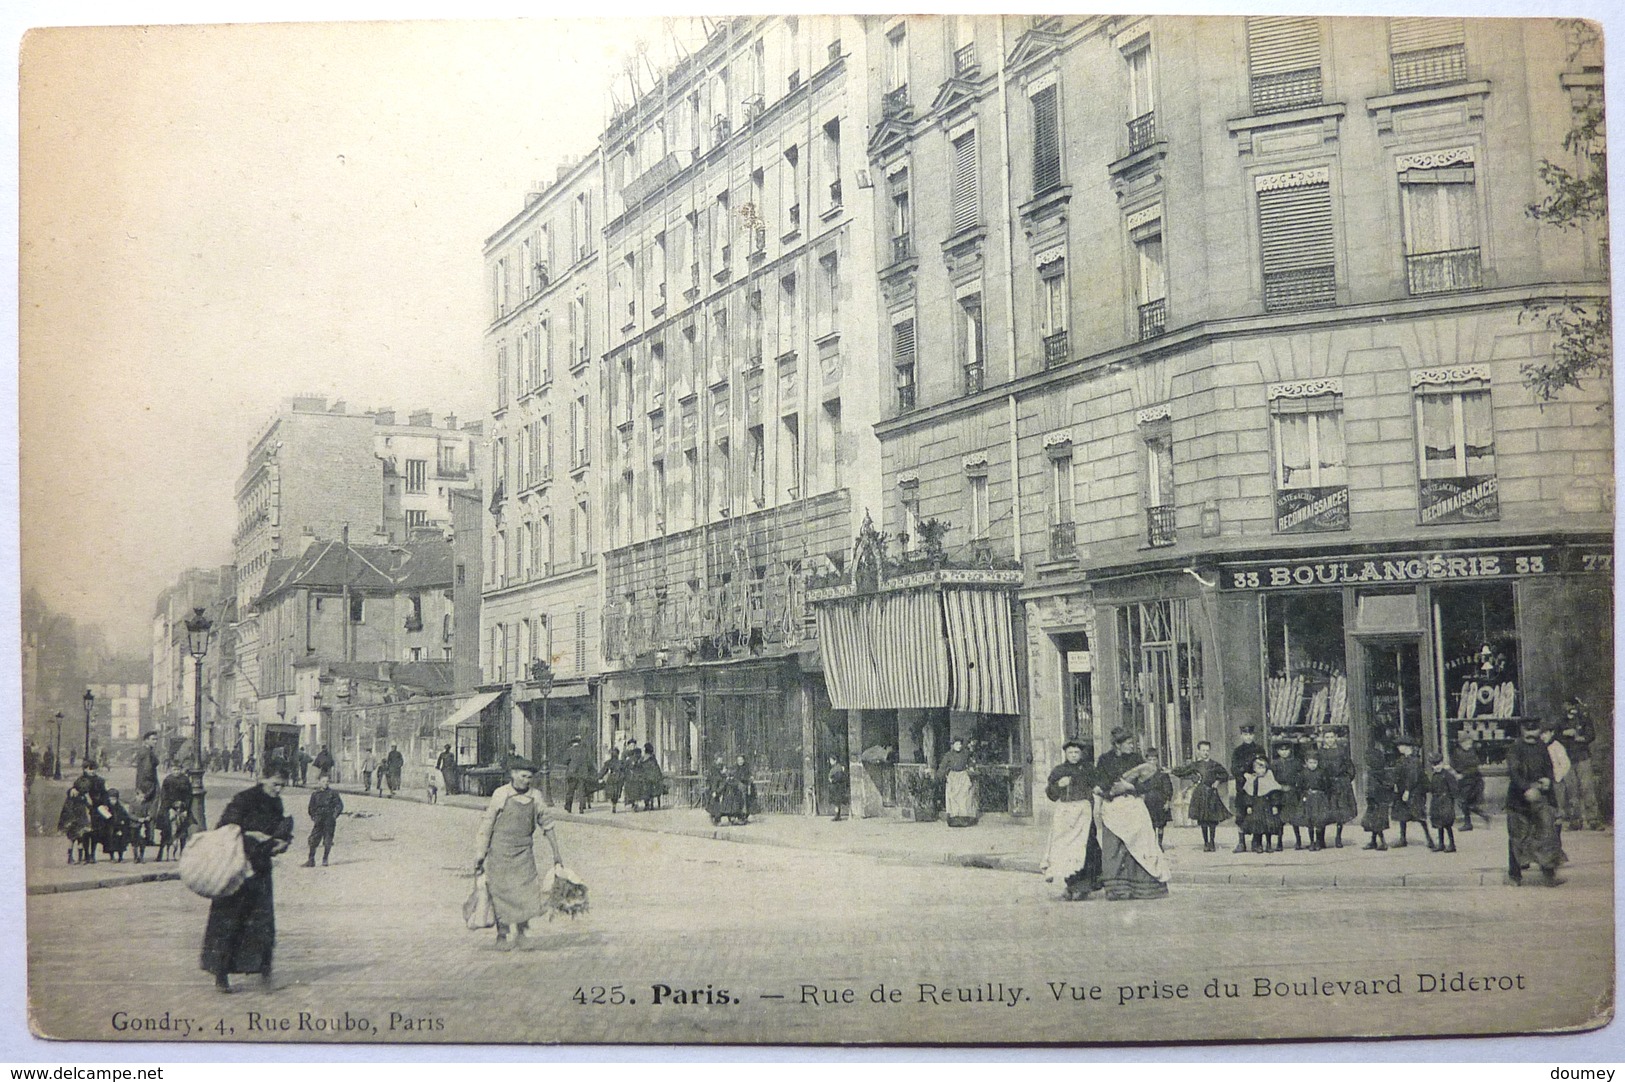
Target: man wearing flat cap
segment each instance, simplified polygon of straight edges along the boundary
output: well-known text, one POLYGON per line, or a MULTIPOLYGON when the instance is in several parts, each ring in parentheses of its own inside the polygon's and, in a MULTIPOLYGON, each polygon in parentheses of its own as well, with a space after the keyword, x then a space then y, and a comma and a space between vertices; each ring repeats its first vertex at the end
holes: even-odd
POLYGON ((535 765, 517 754, 509 756, 510 783, 496 789, 480 822, 475 841, 476 871, 485 873, 496 918, 496 934, 498 950, 511 950, 523 940, 530 921, 544 911, 534 849, 535 835, 539 830, 549 841, 555 866, 563 865, 552 818, 548 816, 539 795, 532 787, 535 765))
POLYGON ((1526 725, 1518 741, 1509 748, 1507 757, 1508 785, 1506 804, 1509 849, 1508 874, 1513 885, 1522 885, 1522 871, 1535 864, 1540 867, 1544 885, 1554 888, 1565 881, 1554 874, 1563 858, 1556 831, 1556 785, 1551 757, 1542 739, 1541 730, 1555 731, 1549 722, 1526 725))

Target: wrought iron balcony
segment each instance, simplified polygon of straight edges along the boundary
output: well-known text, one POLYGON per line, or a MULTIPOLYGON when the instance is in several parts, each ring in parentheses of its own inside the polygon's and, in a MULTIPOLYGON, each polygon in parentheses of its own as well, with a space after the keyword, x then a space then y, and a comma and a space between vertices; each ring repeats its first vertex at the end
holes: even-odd
POLYGON ((1317 67, 1293 71, 1253 76, 1250 81, 1250 94, 1252 106, 1256 113, 1272 113, 1305 106, 1320 104, 1323 99, 1322 71, 1317 67))
POLYGON ((1336 302, 1335 272, 1331 265, 1270 272, 1264 273, 1264 296, 1266 311, 1280 312, 1332 307, 1336 302))
POLYGON ((904 261, 912 256, 911 236, 906 233, 892 237, 892 262, 896 263, 904 261))
POLYGON ((916 407, 917 402, 916 387, 912 384, 897 387, 897 400, 899 413, 911 411, 916 407))
POLYGON ((971 42, 957 49, 954 54, 954 75, 961 77, 971 77, 979 74, 979 62, 975 43, 971 42))
POLYGON ((1150 111, 1127 122, 1130 153, 1135 153, 1145 149, 1156 141, 1155 111, 1150 111))
POLYGON ((1394 54, 1391 58, 1393 89, 1397 92, 1441 86, 1464 82, 1467 77, 1465 47, 1461 43, 1394 54))
POLYGON ((1139 340, 1144 341, 1162 335, 1166 329, 1166 298, 1158 298, 1140 305, 1138 309, 1139 331, 1139 340))
POLYGON ((963 372, 964 393, 968 395, 978 393, 984 389, 985 383, 985 368, 979 364, 964 367, 963 372))
POLYGON ((1174 545, 1177 540, 1175 521, 1175 509, 1172 504, 1146 508, 1147 522, 1147 540, 1150 547, 1165 547, 1174 545))
POLYGON ((1050 531, 1049 555, 1052 560, 1076 558, 1076 525, 1073 521, 1052 524, 1050 531))
POLYGON ((906 83, 886 92, 883 99, 883 115, 887 117, 902 117, 907 115, 910 110, 908 87, 906 83))
POLYGON ((1455 250, 1407 255, 1406 264, 1409 293, 1415 295, 1474 290, 1482 287, 1480 251, 1477 247, 1455 250))
POLYGON ((1048 335, 1043 339, 1045 367, 1054 367, 1067 363, 1069 359, 1069 335, 1067 330, 1060 330, 1048 335))

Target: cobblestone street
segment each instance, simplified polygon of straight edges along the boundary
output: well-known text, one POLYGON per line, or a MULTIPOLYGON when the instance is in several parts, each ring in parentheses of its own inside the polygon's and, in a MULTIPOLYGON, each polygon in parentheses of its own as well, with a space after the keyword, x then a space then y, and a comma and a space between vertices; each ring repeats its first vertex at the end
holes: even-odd
MULTIPOLYGON (((1303 890, 1183 884, 1161 902, 1059 904, 1054 886, 1029 873, 901 864, 882 858, 710 840, 565 822, 558 829, 567 862, 591 884, 592 912, 577 921, 540 925, 525 951, 498 953, 491 933, 464 930, 459 908, 470 887, 473 810, 349 795, 331 868, 302 869, 307 790, 287 791, 301 834, 276 869, 279 937, 275 988, 242 979, 237 995, 218 997, 196 963, 207 905, 175 881, 29 897, 30 983, 36 1033, 90 1039, 514 1042, 1066 1041, 1479 1032, 1486 1002, 1518 1003, 1522 1029, 1578 1026, 1606 1008, 1613 969, 1607 843, 1596 835, 1559 891, 1525 888, 1303 890), (1455 975, 1492 978, 1488 991, 1424 991, 1429 971, 1447 986, 1455 975)), ((222 801, 238 782, 210 783, 222 801)))

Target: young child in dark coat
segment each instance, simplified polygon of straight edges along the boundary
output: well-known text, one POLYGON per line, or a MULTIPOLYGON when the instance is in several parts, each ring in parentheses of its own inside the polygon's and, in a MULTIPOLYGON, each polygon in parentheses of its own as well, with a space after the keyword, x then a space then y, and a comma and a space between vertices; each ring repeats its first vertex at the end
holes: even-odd
POLYGON ((1430 846, 1437 852, 1456 853, 1454 832, 1459 795, 1458 780, 1442 756, 1435 754, 1430 761, 1430 771, 1428 799, 1429 820, 1438 833, 1437 846, 1430 846))
POLYGON ((1137 786, 1142 797, 1154 828, 1159 846, 1163 845, 1164 831, 1171 818, 1170 804, 1174 793, 1172 778, 1162 766, 1156 748, 1148 746, 1145 750, 1146 761, 1156 767, 1156 773, 1137 786))
POLYGON ((1413 738, 1402 736, 1395 740, 1399 755, 1393 766, 1394 788, 1394 813, 1399 825, 1400 835, 1393 848, 1402 848, 1408 845, 1407 830, 1410 823, 1415 822, 1421 828, 1430 851, 1436 847, 1427 825, 1428 772, 1417 752, 1413 738))
POLYGON ((1246 809, 1243 827, 1246 834, 1251 836, 1251 852, 1256 853, 1267 853, 1272 851, 1281 830, 1280 814, 1282 790, 1269 768, 1268 760, 1259 755, 1238 785, 1238 792, 1244 792, 1246 797, 1246 809))
POLYGON ((1383 735, 1374 735, 1366 752, 1366 809, 1361 821, 1362 828, 1368 832, 1369 840, 1363 849, 1385 851, 1389 848, 1384 836, 1390 825, 1390 808, 1394 799, 1393 772, 1389 764, 1383 735))
POLYGON ((320 773, 316 781, 316 786, 310 798, 307 811, 312 822, 312 829, 308 841, 309 855, 303 867, 314 867, 318 844, 322 845, 322 866, 328 866, 329 855, 335 839, 337 819, 343 811, 343 802, 338 792, 330 788, 330 779, 326 773, 320 773))
POLYGON ((1273 745, 1277 756, 1270 764, 1271 771, 1281 788, 1280 823, 1277 831, 1275 849, 1281 852, 1284 848, 1284 831, 1288 825, 1294 832, 1295 851, 1303 848, 1301 830, 1306 825, 1302 812, 1301 782, 1302 762, 1296 755, 1296 746, 1289 742, 1281 741, 1273 745))
POLYGON ((1229 780, 1229 773, 1223 765, 1211 759, 1211 742, 1204 740, 1197 743, 1196 751, 1197 758, 1175 769, 1174 775, 1193 782, 1188 805, 1188 814, 1201 828, 1204 852, 1216 852, 1216 826, 1231 815, 1217 787, 1229 780))

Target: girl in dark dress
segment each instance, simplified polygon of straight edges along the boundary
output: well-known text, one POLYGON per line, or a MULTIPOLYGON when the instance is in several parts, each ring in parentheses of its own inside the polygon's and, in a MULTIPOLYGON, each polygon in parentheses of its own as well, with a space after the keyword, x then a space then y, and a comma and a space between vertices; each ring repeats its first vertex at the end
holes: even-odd
POLYGON ((655 756, 653 743, 645 743, 643 750, 643 756, 637 768, 640 780, 639 793, 644 803, 644 810, 652 811, 657 800, 664 794, 664 776, 655 756))
POLYGON ((266 984, 270 982, 275 941, 274 900, 272 882, 272 857, 286 850, 294 837, 292 817, 284 814, 280 793, 288 781, 287 767, 274 763, 256 787, 244 790, 231 799, 219 819, 219 825, 236 824, 242 828, 244 851, 253 872, 235 893, 212 900, 201 952, 200 968, 214 975, 216 990, 231 992, 229 973, 259 973, 266 984))
POLYGON ((1379 733, 1373 737, 1366 754, 1366 810, 1360 826, 1371 836, 1363 849, 1385 851, 1389 848, 1383 835, 1390 825, 1389 811, 1393 800, 1393 773, 1388 760, 1383 738, 1379 733))
POLYGON ((1231 779, 1228 770, 1221 764, 1211 759, 1211 742, 1204 740, 1198 743, 1196 749, 1197 758, 1173 771, 1174 775, 1194 782, 1188 805, 1190 818, 1201 827, 1204 852, 1216 852, 1216 826, 1231 815, 1217 787, 1231 779))
POLYGON ((1421 829, 1428 847, 1432 850, 1437 848, 1426 823, 1427 815, 1428 781, 1426 768, 1416 752, 1416 745, 1410 737, 1400 737, 1397 742, 1399 755, 1393 769, 1395 801, 1393 805, 1399 825, 1400 836, 1393 848, 1403 848, 1408 845, 1407 830, 1410 823, 1415 822, 1421 829))
POLYGON ((1172 777, 1162 768, 1156 747, 1147 747, 1145 753, 1146 761, 1156 768, 1156 772, 1139 786, 1154 829, 1159 847, 1163 846, 1164 832, 1167 825, 1171 820, 1171 804, 1174 793, 1172 777))
POLYGON ((1306 754, 1302 769, 1298 776, 1299 797, 1302 816, 1311 836, 1310 851, 1320 851, 1326 848, 1326 828, 1333 820, 1333 812, 1329 790, 1331 783, 1329 772, 1321 763, 1319 753, 1311 746, 1306 754))
POLYGON ((1438 842, 1434 851, 1455 853, 1454 826, 1457 814, 1456 807, 1459 796, 1457 780, 1441 755, 1435 754, 1430 761, 1431 770, 1428 785, 1428 807, 1431 823, 1438 833, 1438 842))
POLYGON ((605 797, 611 802, 612 814, 614 814, 621 799, 625 782, 625 763, 621 757, 619 749, 611 746, 608 758, 601 769, 599 777, 605 797))
POLYGON ((1269 768, 1267 760, 1258 756, 1249 771, 1244 775, 1239 787, 1245 792, 1247 809, 1242 826, 1246 834, 1251 836, 1251 852, 1256 853, 1271 852, 1281 828, 1280 814, 1282 790, 1269 768))
POLYGON ((1343 826, 1359 817, 1354 789, 1355 769, 1346 744, 1337 732, 1329 730, 1322 735, 1321 766, 1326 772, 1332 824, 1335 828, 1334 848, 1342 848, 1343 826))
POLYGON ((1284 831, 1288 825, 1292 828, 1294 835, 1294 850, 1302 850, 1301 829, 1307 825, 1303 815, 1300 778, 1303 764, 1295 755, 1295 745, 1282 740, 1275 745, 1276 758, 1271 765, 1271 771, 1281 788, 1280 816, 1281 820, 1276 837, 1276 851, 1284 850, 1284 831))

